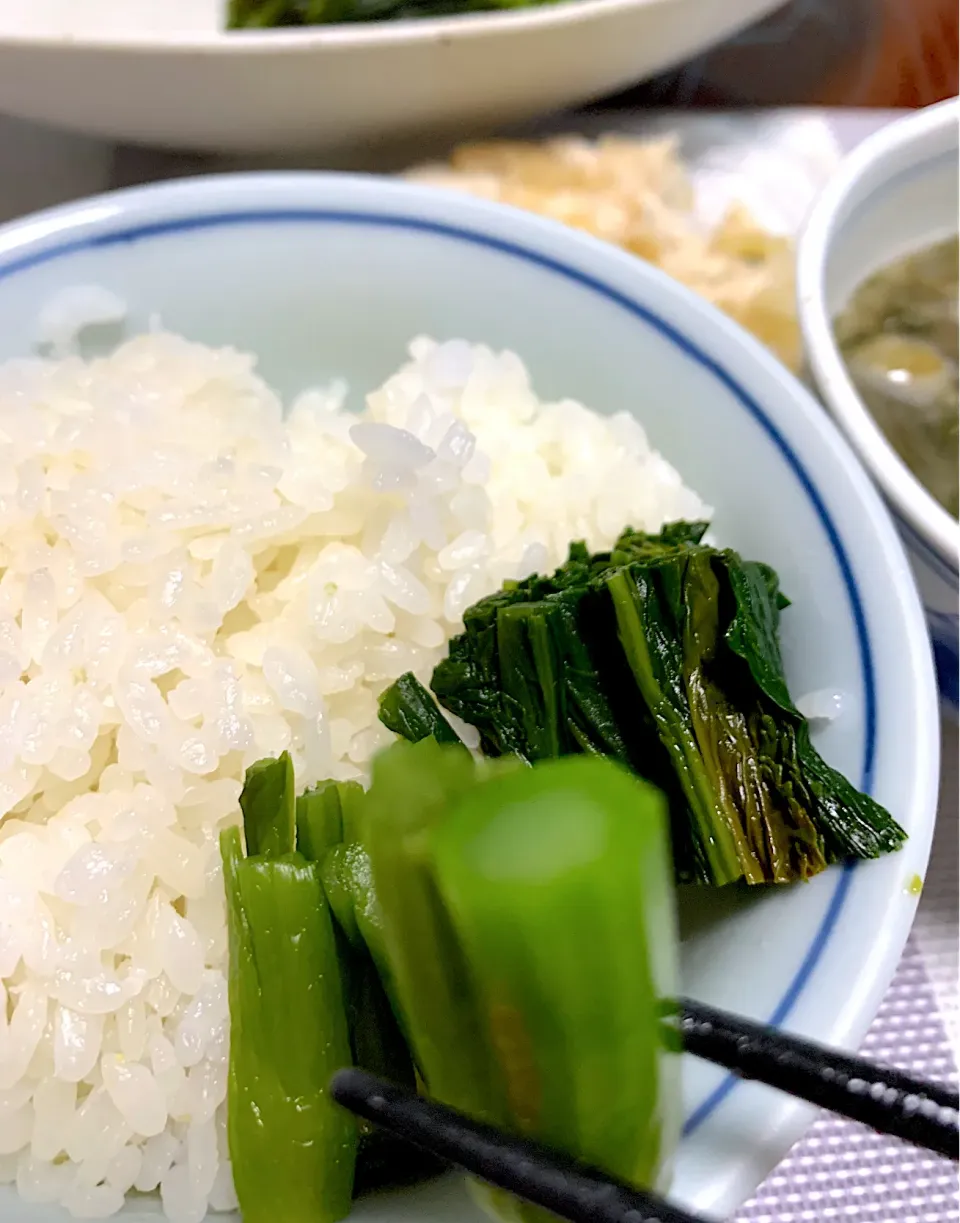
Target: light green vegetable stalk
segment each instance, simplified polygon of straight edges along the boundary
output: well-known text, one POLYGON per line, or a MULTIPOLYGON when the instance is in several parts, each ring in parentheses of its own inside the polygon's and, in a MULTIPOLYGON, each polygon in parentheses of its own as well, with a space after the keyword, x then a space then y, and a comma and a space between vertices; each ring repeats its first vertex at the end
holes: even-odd
MULTIPOLYGON (((363 826, 384 919, 385 950, 415 1057, 431 1094, 475 1117, 532 1137, 640 1186, 659 1183, 677 1138, 676 1086, 662 1022, 663 999, 675 996, 676 935, 665 801, 659 792, 609 760, 581 755, 526 767, 506 760, 478 766, 463 749, 425 740, 413 745, 399 742, 377 758, 363 826)), ((505 1196, 483 1189, 499 1213, 527 1220, 541 1215, 505 1196)))
POLYGON ((383 915, 383 950, 387 963, 387 976, 416 1062, 434 1095, 484 1119, 495 1120, 486 1107, 490 1065, 484 1034, 472 1003, 468 973, 436 887, 430 854, 429 829, 447 816, 453 802, 476 783, 476 765, 466 748, 451 746, 443 748, 430 738, 413 745, 399 742, 375 758, 364 823, 364 844, 370 856, 377 895, 383 915))
POLYGON ((235 1185, 244 1223, 332 1223, 346 1216, 351 1206, 357 1138, 355 1122, 331 1101, 327 1088, 334 1071, 352 1062, 334 930, 318 867, 295 850, 295 810, 292 763, 286 752, 279 760, 262 762, 249 770, 241 802, 248 855, 244 856, 240 829, 226 830, 221 837, 228 914, 231 1039, 228 1087, 228 1138, 235 1185))
MULTIPOLYGON (((384 987, 388 970, 382 947, 382 917, 372 883, 372 872, 368 855, 360 842, 365 794, 359 783, 326 781, 297 798, 297 845, 306 858, 321 863, 321 880, 333 914, 353 1064, 409 1090, 417 1090, 416 1075, 409 1050, 384 987)), ((359 1122, 353 1196, 411 1184, 439 1175, 445 1169, 435 1158, 366 1122, 359 1122)))

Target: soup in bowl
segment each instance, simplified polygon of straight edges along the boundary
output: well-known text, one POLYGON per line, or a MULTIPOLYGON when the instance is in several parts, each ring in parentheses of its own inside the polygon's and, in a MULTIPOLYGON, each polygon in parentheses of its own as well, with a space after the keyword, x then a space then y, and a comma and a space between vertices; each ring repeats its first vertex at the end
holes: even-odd
POLYGON ((941 693, 948 708, 956 709, 958 683, 957 610, 960 527, 957 520, 957 426, 956 303, 958 191, 957 172, 959 103, 954 99, 903 118, 869 138, 848 157, 817 202, 802 233, 798 251, 798 299, 806 362, 817 390, 884 495, 903 538, 924 603, 936 657, 941 693))

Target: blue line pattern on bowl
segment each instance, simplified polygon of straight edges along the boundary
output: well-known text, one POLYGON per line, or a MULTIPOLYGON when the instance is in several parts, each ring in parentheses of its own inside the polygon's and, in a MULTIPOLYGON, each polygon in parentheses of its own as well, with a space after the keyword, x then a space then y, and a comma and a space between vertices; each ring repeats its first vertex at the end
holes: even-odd
POLYGON ((924 608, 931 637, 939 689, 943 702, 953 711, 957 712, 960 683, 960 617, 955 614, 924 608))
POLYGON ((955 629, 952 641, 949 642, 934 636, 932 643, 939 690, 942 700, 955 715, 960 705, 960 653, 957 648, 957 634, 955 629))
MULTIPOLYGON (((231 226, 291 224, 334 224, 390 228, 427 233, 451 241, 480 246, 542 268, 608 300, 651 327, 667 341, 723 384, 767 433, 802 485, 826 534, 843 577, 855 626, 864 690, 864 752, 860 786, 869 793, 872 789, 877 740, 877 703, 873 656, 862 600, 847 554, 835 525, 814 482, 782 433, 747 390, 720 364, 689 337, 648 307, 598 278, 560 260, 512 242, 466 228, 413 216, 327 209, 259 209, 188 216, 109 230, 41 249, 0 264, 0 280, 70 254, 133 243, 173 234, 231 226)), ((815 969, 837 923, 852 882, 855 864, 850 862, 841 868, 828 908, 791 983, 767 1021, 777 1026, 787 1019, 815 969)), ((718 1108, 740 1081, 730 1074, 687 1118, 682 1131, 689 1137, 718 1108)))

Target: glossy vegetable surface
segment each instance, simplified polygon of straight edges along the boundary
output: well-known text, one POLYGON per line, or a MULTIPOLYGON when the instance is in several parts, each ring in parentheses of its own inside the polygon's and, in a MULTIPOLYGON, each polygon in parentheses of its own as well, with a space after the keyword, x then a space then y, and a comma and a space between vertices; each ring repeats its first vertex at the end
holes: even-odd
MULTIPOLYGON (((398 743, 376 759, 364 827, 382 910, 389 971, 420 1070, 430 1094, 478 1118, 532 1136, 640 1185, 655 1183, 676 1139, 675 1087, 662 1017, 664 999, 674 996, 676 940, 665 803, 658 791, 606 759, 571 758, 524 768, 507 761, 478 766, 465 750, 424 740, 415 745, 398 743)), ((508 1214, 526 1218, 531 1209, 511 1203, 508 1214)))
POLYGON ((228 1087, 228 1138, 236 1191, 245 1223, 332 1223, 348 1214, 352 1198, 357 1135, 355 1123, 330 1100, 328 1088, 332 1073, 350 1062, 350 1047, 334 930, 317 865, 295 851, 292 763, 286 753, 278 761, 263 762, 249 773, 242 805, 246 842, 264 850, 244 857, 242 832, 234 827, 221 835, 227 906, 230 961, 229 988, 231 1035, 228 1087))
MULTIPOLYGON (((442 705, 477 729, 486 755, 512 756, 527 763, 580 753, 612 757, 660 787, 670 799, 676 876, 721 885, 740 880, 755 884, 808 878, 844 857, 872 858, 900 847, 905 835, 889 814, 824 762, 812 744, 807 723, 789 697, 778 642, 779 615, 787 604, 772 568, 702 544, 706 524, 675 523, 654 536, 627 530, 612 551, 591 556, 582 545, 572 545, 568 562, 552 575, 511 583, 466 611, 464 632, 450 642, 448 657, 435 668, 431 687, 442 705)), ((414 739, 431 731, 421 689, 405 676, 382 697, 381 707, 390 710, 389 726, 414 739)))
POLYGON ((325 1223, 345 1217, 355 1196, 436 1176, 443 1168, 437 1160, 348 1116, 330 1102, 327 1088, 334 1071, 352 1064, 415 1090, 416 1072, 371 950, 383 957, 379 915, 367 854, 359 841, 364 793, 358 783, 325 783, 294 798, 293 763, 285 752, 279 759, 261 761, 248 769, 241 801, 245 828, 225 831, 220 838, 227 897, 230 956, 229 996, 232 1032, 228 1090, 228 1136, 236 1189, 245 1221, 284 1219, 325 1223), (244 856, 243 838, 263 851, 244 856))
MULTIPOLYGON (((383 946, 382 915, 374 889, 369 857, 359 838, 362 831, 365 794, 358 782, 330 782, 320 785, 298 799, 298 837, 306 855, 321 863, 321 879, 335 919, 335 934, 345 1003, 352 1064, 414 1091, 417 1085, 416 1071, 385 987, 388 970, 383 946)), ((379 1190, 411 1184, 437 1175, 444 1169, 437 1159, 360 1121, 353 1197, 379 1190)))

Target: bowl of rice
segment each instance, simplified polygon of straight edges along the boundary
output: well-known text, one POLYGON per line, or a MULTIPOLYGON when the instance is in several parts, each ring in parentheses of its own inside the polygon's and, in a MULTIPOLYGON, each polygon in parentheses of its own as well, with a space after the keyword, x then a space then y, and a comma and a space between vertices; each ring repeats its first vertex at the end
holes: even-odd
MULTIPOLYGON (((662 273, 598 240, 510 208, 417 185, 359 177, 299 174, 204 178, 108 195, 28 218, 0 232, 0 998, 0 1214, 33 1223, 100 1217, 192 1223, 236 1210, 226 1136, 227 960, 218 832, 237 821, 241 777, 251 761, 289 749, 302 785, 324 778, 366 780, 371 755, 391 737, 377 719, 377 695, 405 671, 427 678, 469 605, 504 582, 559 564, 572 539, 607 548, 626 524, 652 531, 677 518, 709 517, 713 538, 775 566, 792 603, 783 620, 784 665, 825 757, 886 806, 910 836, 898 854, 746 898, 733 888, 682 905, 683 992, 841 1047, 858 1045, 891 978, 909 929, 928 855, 938 783, 938 712, 929 641, 904 552, 881 501, 832 423, 786 369, 738 326, 662 273)), ((670 1196, 695 1211, 724 1215, 749 1196, 810 1120, 806 1107, 692 1061, 683 1068, 684 1131, 670 1196)), ((456 1179, 362 1202, 357 1217, 386 1222, 480 1218, 456 1179)))

